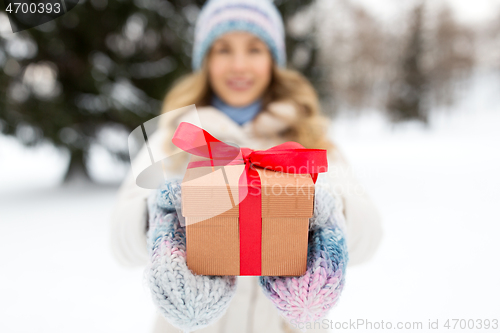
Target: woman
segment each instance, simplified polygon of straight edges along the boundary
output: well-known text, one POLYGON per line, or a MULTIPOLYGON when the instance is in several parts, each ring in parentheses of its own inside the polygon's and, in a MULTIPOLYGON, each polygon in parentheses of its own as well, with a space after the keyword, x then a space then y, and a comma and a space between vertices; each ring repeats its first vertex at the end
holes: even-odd
MULTIPOLYGON (((266 149, 287 141, 297 141, 307 148, 322 148, 328 150, 329 171, 319 176, 327 186, 329 192, 343 203, 342 211, 346 220, 349 257, 349 267, 369 259, 379 245, 381 237, 381 226, 377 211, 352 174, 349 167, 336 147, 328 141, 326 134, 328 122, 320 115, 318 98, 311 84, 299 73, 285 68, 284 32, 282 19, 273 4, 266 0, 239 0, 235 1, 211 0, 206 3, 198 17, 192 61, 194 72, 176 84, 165 98, 160 129, 150 140, 150 147, 174 154, 174 148, 168 140, 179 123, 197 116, 204 128, 218 139, 254 149, 266 149), (174 116, 167 112, 192 104, 196 105, 198 115, 189 112, 174 116)), ((133 175, 129 174, 121 188, 112 218, 112 248, 118 260, 125 265, 145 265, 149 262, 146 241, 147 220, 146 200, 151 191, 137 187, 133 175)), ((224 316, 215 324, 198 332, 300 332, 284 321, 259 289, 256 277, 239 276, 236 294, 224 316)), ((178 162, 169 167, 169 175, 178 176, 184 173, 186 155, 178 153, 178 162)), ((159 315, 153 332, 179 332, 159 315)), ((310 332, 327 332, 323 328, 310 332)))

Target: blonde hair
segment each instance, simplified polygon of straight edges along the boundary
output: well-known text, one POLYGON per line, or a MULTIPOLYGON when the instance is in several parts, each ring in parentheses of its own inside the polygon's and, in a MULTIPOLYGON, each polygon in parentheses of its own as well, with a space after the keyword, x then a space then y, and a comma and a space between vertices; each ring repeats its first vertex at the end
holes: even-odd
MULTIPOLYGON (((301 144, 306 148, 315 148, 326 149, 331 152, 336 149, 335 145, 327 139, 327 133, 329 120, 321 114, 318 96, 310 82, 301 74, 295 70, 279 68, 273 65, 271 82, 263 97, 263 107, 264 111, 270 103, 278 101, 289 101, 298 109, 298 115, 286 131, 280 134, 288 141, 295 141, 301 144)), ((194 103, 197 107, 209 105, 212 92, 209 83, 206 57, 200 70, 187 75, 178 81, 165 97, 162 109, 162 114, 194 103)), ((170 124, 163 122, 159 126, 169 126, 170 124)))

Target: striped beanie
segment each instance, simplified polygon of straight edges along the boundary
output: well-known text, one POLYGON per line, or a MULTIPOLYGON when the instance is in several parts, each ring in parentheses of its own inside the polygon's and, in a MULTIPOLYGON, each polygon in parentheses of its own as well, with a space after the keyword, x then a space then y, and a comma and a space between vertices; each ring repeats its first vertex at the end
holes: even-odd
POLYGON ((215 40, 225 33, 232 31, 244 31, 252 33, 266 43, 277 65, 283 67, 286 65, 286 60, 284 26, 281 15, 270 0, 209 0, 204 5, 196 22, 192 61, 193 70, 200 69, 205 55, 215 40))

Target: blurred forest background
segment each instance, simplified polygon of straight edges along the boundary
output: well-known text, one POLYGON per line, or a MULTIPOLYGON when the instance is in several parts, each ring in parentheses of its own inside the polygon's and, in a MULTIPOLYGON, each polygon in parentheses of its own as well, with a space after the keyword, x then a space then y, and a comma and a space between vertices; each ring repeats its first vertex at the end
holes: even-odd
MULTIPOLYGON (((28 147, 47 141, 67 151, 69 158, 65 181, 83 176, 90 180, 88 169, 88 157, 92 147, 101 147, 117 159, 128 163, 127 136, 133 128, 159 114, 163 97, 176 79, 189 72, 194 25, 203 0, 85 0, 62 17, 34 28, 12 34, 6 14, 0 12, 0 67, 0 132, 17 138, 28 147)), ((471 25, 458 21, 453 12, 444 2, 437 6, 425 1, 414 2, 398 19, 388 22, 380 19, 360 5, 347 0, 330 1, 326 0, 309 1, 275 0, 286 22, 288 66, 299 70, 310 79, 319 91, 325 113, 333 117, 343 112, 360 113, 373 109, 382 111, 395 123, 411 120, 427 124, 430 110, 451 109, 466 87, 468 80, 476 69, 483 68, 500 73, 500 9, 496 19, 471 25)))

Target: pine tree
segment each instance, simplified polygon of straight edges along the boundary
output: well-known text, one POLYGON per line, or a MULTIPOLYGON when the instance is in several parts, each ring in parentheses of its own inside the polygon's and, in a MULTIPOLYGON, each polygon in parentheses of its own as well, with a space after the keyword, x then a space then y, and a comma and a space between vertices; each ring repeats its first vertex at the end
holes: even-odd
POLYGON ((458 23, 453 16, 452 10, 447 5, 443 5, 437 14, 436 25, 432 35, 431 46, 428 51, 429 67, 429 92, 432 92, 432 96, 436 105, 444 105, 451 106, 454 102, 456 98, 457 84, 464 81, 469 76, 475 61, 474 34, 471 29, 458 23))
POLYGON ((413 119, 421 120, 427 124, 427 111, 425 107, 425 102, 428 79, 422 67, 422 62, 424 55, 423 28, 423 16, 424 4, 423 2, 415 7, 411 15, 411 23, 408 35, 407 44, 404 50, 399 70, 398 77, 391 87, 387 108, 393 121, 401 121, 413 119))

